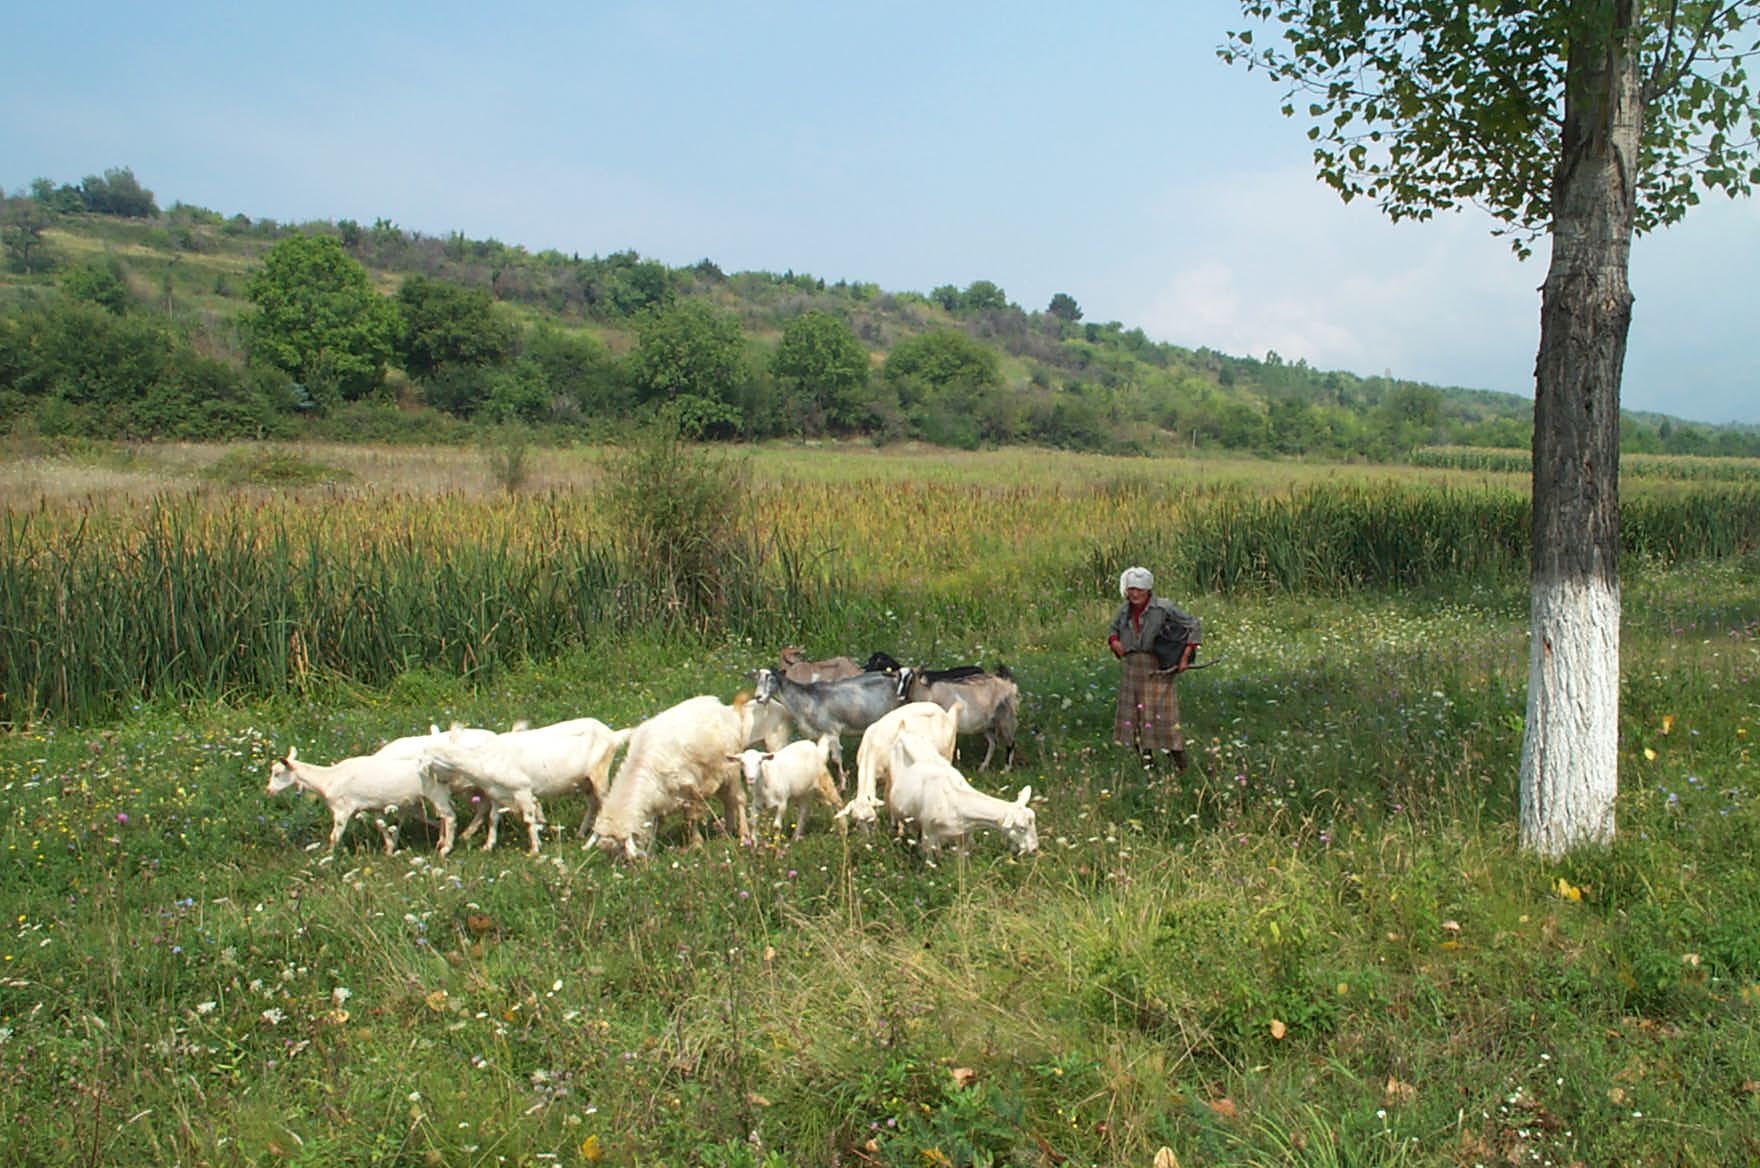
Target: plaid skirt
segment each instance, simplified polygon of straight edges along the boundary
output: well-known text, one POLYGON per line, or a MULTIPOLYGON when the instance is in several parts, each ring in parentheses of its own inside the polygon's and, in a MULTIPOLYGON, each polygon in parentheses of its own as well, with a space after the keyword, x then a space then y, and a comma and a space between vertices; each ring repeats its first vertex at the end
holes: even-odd
POLYGON ((1122 662, 1123 667, 1112 741, 1141 750, 1185 750, 1185 745, 1181 729, 1175 675, 1155 672, 1158 668, 1154 653, 1144 651, 1127 653, 1122 662))

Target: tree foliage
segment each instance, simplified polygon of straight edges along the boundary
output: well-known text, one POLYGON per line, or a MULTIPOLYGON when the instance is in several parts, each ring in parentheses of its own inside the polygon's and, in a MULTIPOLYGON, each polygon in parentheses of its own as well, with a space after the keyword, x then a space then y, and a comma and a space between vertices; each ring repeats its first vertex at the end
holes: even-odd
POLYGON ((806 433, 822 433, 828 430, 846 432, 857 428, 863 421, 867 406, 863 394, 869 379, 869 353, 844 321, 823 311, 811 309, 786 324, 772 360, 772 372, 806 433))
POLYGON ((979 389, 996 387, 1001 384, 1000 367, 996 352, 963 332, 951 329, 940 329, 903 340, 893 347, 884 367, 885 380, 898 391, 901 400, 906 406, 928 399, 955 386, 979 389))
POLYGON ((103 175, 86 176, 79 187, 83 209, 92 213, 113 215, 132 218, 154 218, 160 213, 152 192, 142 187, 129 167, 107 169, 103 175))
POLYGON ((4 249, 8 266, 27 275, 46 270, 52 266, 52 256, 44 237, 55 216, 39 200, 28 198, 0 198, 0 244, 4 249))
POLYGON ((346 254, 337 238, 326 235, 294 235, 278 242, 265 253, 261 266, 250 278, 248 294, 255 310, 245 321, 253 361, 286 371, 322 408, 366 396, 380 386, 400 328, 397 308, 374 289, 364 267, 346 254))
MULTIPOLYGON (((1436 211, 1471 203, 1489 212, 1523 255, 1553 222, 1555 186, 1563 153, 1563 102, 1570 45, 1592 35, 1609 8, 1607 0, 1528 5, 1478 0, 1380 0, 1343 4, 1293 0, 1242 0, 1244 15, 1281 26, 1280 36, 1270 44, 1257 43, 1252 29, 1231 33, 1220 55, 1266 72, 1288 86, 1283 113, 1307 118, 1318 175, 1346 200, 1367 196, 1393 219, 1429 219, 1436 211)), ((1755 47, 1755 0, 1718 3, 1670 2, 1644 5, 1627 49, 1639 57, 1645 116, 1635 176, 1637 232, 1676 222, 1699 200, 1698 187, 1745 195, 1760 177, 1754 158, 1760 119, 1746 65, 1755 47)))
POLYGON ((737 427, 740 417, 730 404, 735 385, 744 372, 744 338, 738 319, 702 300, 688 299, 648 309, 634 320, 638 346, 629 359, 630 380, 642 402, 657 405, 671 402, 686 432, 693 435, 737 427))
POLYGON ((396 352, 406 372, 419 382, 444 366, 487 367, 508 361, 517 339, 513 322, 497 314, 490 293, 415 274, 403 282, 396 295, 402 326, 396 352))
POLYGON ((1083 312, 1075 298, 1064 292, 1058 292, 1051 297, 1047 309, 1049 315, 1072 324, 1082 320, 1083 312))

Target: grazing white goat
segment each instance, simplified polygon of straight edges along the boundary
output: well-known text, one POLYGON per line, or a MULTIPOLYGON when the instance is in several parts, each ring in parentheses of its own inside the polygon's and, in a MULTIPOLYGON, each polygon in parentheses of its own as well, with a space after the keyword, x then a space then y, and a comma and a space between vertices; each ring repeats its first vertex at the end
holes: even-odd
POLYGON ((851 658, 843 656, 813 661, 807 660, 803 649, 797 646, 786 646, 779 655, 779 672, 794 682, 807 683, 833 680, 853 676, 864 671, 851 658))
POLYGON ((957 734, 957 714, 931 701, 909 703, 887 713, 864 730, 857 752, 857 787, 855 797, 837 813, 865 827, 873 824, 884 801, 879 792, 881 781, 889 779, 893 744, 903 731, 919 734, 935 746, 943 758, 952 761, 957 734))
MULTIPOLYGON (((526 821, 534 855, 544 821, 539 798, 581 792, 590 802, 581 826, 581 835, 603 797, 614 752, 630 737, 630 730, 615 731, 597 719, 588 717, 505 733, 479 743, 444 742, 432 745, 421 756, 425 775, 446 784, 456 795, 468 789, 480 790, 487 798, 488 831, 483 850, 494 848, 501 816, 512 808, 526 821)), ((467 838, 485 816, 481 809, 461 838, 467 838)), ((449 853, 453 840, 447 840, 441 854, 449 853)))
POLYGON ((980 827, 1002 831, 1018 855, 1037 851, 1036 812, 1030 807, 1031 787, 1023 787, 1013 803, 978 791, 941 755, 930 741, 909 731, 900 734, 893 745, 891 785, 887 797, 888 810, 895 827, 914 822, 918 833, 918 845, 925 857, 933 857, 950 841, 963 853, 971 832, 980 827))
MULTIPOLYGON (((293 786, 312 791, 324 799, 334 819, 328 846, 334 852, 350 820, 358 811, 387 811, 428 801, 441 819, 443 843, 448 842, 457 822, 446 786, 423 779, 418 758, 379 755, 355 756, 327 766, 300 761, 293 746, 284 756, 272 762, 266 793, 272 796, 293 786)), ((375 818, 388 856, 396 850, 395 832, 382 815, 375 818)))
POLYGON ((943 676, 916 667, 900 670, 898 689, 900 696, 908 701, 933 701, 951 710, 959 703, 959 734, 984 734, 988 747, 978 769, 987 769, 998 745, 1004 749, 1003 769, 1011 769, 1018 723, 1019 687, 1005 667, 998 666, 995 673, 954 671, 942 671, 943 676))
POLYGON ((761 815, 774 810, 774 830, 781 832, 786 812, 792 802, 799 804, 793 838, 798 840, 803 835, 807 816, 806 802, 814 796, 836 814, 839 800, 828 767, 830 753, 837 741, 834 735, 826 734, 816 740, 801 739, 769 752, 748 748, 730 757, 739 763, 751 791, 751 799, 755 812, 761 815))
MULTIPOLYGON (((466 727, 455 721, 444 731, 432 722, 428 733, 401 737, 388 741, 375 752, 378 756, 391 757, 418 758, 430 745, 442 741, 446 741, 473 746, 496 738, 496 731, 480 728, 466 727)), ((524 722, 516 722, 512 728, 516 730, 525 728, 524 722)))
POLYGON ((742 770, 732 756, 786 727, 786 713, 774 704, 757 702, 742 694, 729 706, 711 694, 688 699, 648 719, 633 729, 626 754, 595 819, 590 844, 632 860, 648 853, 661 818, 675 811, 685 811, 696 834, 696 816, 712 797, 720 801, 728 828, 737 832, 741 843, 752 843, 746 820, 742 770))

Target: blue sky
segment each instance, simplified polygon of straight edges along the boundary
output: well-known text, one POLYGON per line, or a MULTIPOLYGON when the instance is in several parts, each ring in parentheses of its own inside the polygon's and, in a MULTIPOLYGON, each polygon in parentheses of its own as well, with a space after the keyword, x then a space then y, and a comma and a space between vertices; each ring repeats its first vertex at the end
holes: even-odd
MULTIPOLYGON (((1313 179, 1304 123, 1281 118, 1276 84, 1219 62, 1213 51, 1240 18, 1235 0, 1071 4, 897 2, 882 6, 799 3, 354 3, 145 5, 94 0, 81 5, 34 6, 0 39, 0 188, 16 193, 41 175, 66 183, 125 164, 159 200, 287 221, 388 218, 407 229, 596 255, 629 248, 676 266, 709 257, 726 269, 790 270, 914 291, 991 279, 1024 308, 1041 309, 1060 290, 1076 297, 1090 321, 1119 320, 1165 342, 1341 369, 1530 395, 1545 252, 1519 263, 1477 210, 1394 226, 1369 205, 1345 205, 1313 179)), ((1760 423, 1760 344, 1753 273, 1760 268, 1760 203, 1712 198, 1681 225, 1635 243, 1631 277, 1636 299, 1622 404, 1700 421, 1760 423)))

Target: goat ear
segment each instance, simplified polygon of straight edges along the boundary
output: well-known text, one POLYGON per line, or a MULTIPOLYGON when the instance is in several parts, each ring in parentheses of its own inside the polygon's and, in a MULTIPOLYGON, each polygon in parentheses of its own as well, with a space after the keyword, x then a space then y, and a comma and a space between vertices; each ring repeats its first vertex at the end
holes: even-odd
POLYGON ((297 750, 296 746, 290 746, 284 757, 286 761, 291 762, 297 758, 297 750))
POLYGON ((1020 806, 1025 806, 1030 802, 1032 791, 1031 786, 1024 786, 1019 793, 1015 802, 1020 806))

